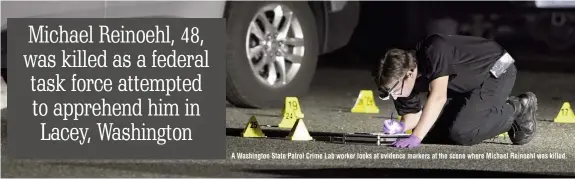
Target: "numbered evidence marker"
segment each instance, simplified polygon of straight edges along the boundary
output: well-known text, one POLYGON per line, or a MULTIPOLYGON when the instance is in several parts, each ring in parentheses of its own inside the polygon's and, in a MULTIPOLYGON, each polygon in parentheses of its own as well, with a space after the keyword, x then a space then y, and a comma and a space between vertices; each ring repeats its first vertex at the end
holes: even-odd
POLYGON ((297 119, 301 119, 304 118, 304 114, 301 110, 301 106, 297 97, 286 97, 285 104, 285 105, 282 111, 282 119, 278 126, 280 128, 292 128, 296 122, 297 119))
POLYGON ((575 115, 571 107, 570 103, 566 102, 564 102, 559 112, 554 120, 554 122, 559 123, 575 123, 575 115))
POLYGON ((370 90, 361 90, 355 104, 351 110, 352 113, 379 113, 379 109, 375 104, 374 95, 372 91, 370 90))
POLYGON ((261 128, 255 116, 252 116, 246 125, 242 133, 242 137, 251 138, 264 138, 266 137, 261 128))
POLYGON ((310 136, 310 135, 305 124, 304 125, 303 119, 297 119, 295 124, 293 128, 291 129, 290 133, 287 138, 291 140, 298 141, 309 141, 314 139, 310 136))

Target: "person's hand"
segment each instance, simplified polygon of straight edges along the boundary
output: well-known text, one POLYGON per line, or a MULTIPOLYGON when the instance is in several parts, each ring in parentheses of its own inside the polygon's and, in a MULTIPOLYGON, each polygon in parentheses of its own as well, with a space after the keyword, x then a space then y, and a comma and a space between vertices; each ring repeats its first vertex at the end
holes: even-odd
POLYGON ((416 148, 420 146, 421 144, 421 139, 414 135, 409 136, 411 137, 396 140, 392 145, 393 147, 402 148, 416 148))
POLYGON ((386 134, 399 134, 404 132, 405 125, 403 124, 405 123, 396 120, 390 119, 386 120, 385 119, 383 126, 383 132, 386 134))

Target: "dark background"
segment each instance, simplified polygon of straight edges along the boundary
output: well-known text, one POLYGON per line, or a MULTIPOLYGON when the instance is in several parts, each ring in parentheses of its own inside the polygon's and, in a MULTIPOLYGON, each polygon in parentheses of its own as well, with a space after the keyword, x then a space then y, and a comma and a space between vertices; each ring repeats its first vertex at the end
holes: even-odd
MULTIPOLYGON (((449 17, 457 20, 459 24, 464 23, 470 23, 473 15, 482 14, 486 16, 497 15, 497 20, 489 21, 498 27, 502 25, 512 27, 513 31, 507 33, 487 31, 484 37, 495 36, 495 40, 504 46, 517 60, 517 65, 521 70, 555 72, 571 72, 575 59, 573 55, 575 51, 575 45, 560 50, 551 48, 544 40, 533 38, 529 31, 528 25, 525 21, 526 14, 537 15, 538 20, 535 25, 539 27, 539 34, 554 37, 575 44, 575 24, 571 21, 564 26, 552 29, 550 17, 551 12, 561 12, 574 13, 574 9, 536 9, 532 3, 519 1, 507 2, 503 1, 493 2, 406 2, 397 1, 385 2, 369 1, 361 3, 360 20, 348 45, 338 51, 322 56, 319 66, 365 68, 372 67, 387 49, 396 47, 403 48, 413 48, 416 42, 421 39, 427 34, 426 27, 435 19, 449 17), (566 36, 565 32, 572 32, 566 36)), ((471 35, 468 33, 459 31, 459 35, 471 35)))

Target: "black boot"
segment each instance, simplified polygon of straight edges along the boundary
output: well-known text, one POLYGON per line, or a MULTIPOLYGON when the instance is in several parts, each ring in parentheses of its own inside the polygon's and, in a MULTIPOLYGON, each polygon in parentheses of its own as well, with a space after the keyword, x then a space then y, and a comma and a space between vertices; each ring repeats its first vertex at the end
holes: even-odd
POLYGON ((515 97, 509 97, 508 101, 515 109, 514 116, 515 120, 514 120, 511 128, 508 132, 510 139, 514 145, 521 145, 526 144, 532 140, 535 136, 537 127, 536 115, 537 107, 537 99, 534 93, 528 92, 515 97))

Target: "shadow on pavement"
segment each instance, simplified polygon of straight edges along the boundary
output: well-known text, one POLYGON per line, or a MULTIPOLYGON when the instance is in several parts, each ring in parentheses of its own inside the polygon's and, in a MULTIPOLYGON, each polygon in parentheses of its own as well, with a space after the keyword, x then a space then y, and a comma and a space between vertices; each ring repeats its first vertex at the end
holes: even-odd
MULTIPOLYGON (((289 134, 290 130, 291 129, 282 129, 278 128, 266 129, 264 126, 262 130, 266 135, 266 136, 273 137, 284 137, 289 134)), ((242 128, 226 128, 226 135, 229 136, 236 136, 240 137, 243 130, 242 128)), ((342 133, 328 132, 317 132, 309 131, 310 135, 314 136, 323 136, 328 137, 326 136, 342 135, 342 133)))
POLYGON ((521 177, 564 177, 566 178, 575 176, 575 173, 560 173, 542 174, 530 173, 508 172, 487 171, 469 170, 443 169, 410 169, 388 168, 332 168, 328 169, 276 169, 254 170, 246 170, 249 172, 279 175, 286 177, 323 177, 346 178, 389 177, 514 177, 512 178, 521 177))
MULTIPOLYGON (((375 145, 376 138, 347 138, 345 143, 341 138, 344 133, 330 132, 319 132, 309 131, 309 134, 313 137, 315 141, 330 143, 335 144, 343 144, 347 143, 352 144, 368 144, 375 145)), ((285 140, 287 135, 289 135, 290 131, 288 128, 283 130, 278 128, 266 129, 265 126, 262 130, 265 134, 268 139, 276 139, 285 140)), ((503 145, 512 145, 507 141, 508 137, 496 137, 495 138, 486 140, 482 143, 490 144, 503 145)), ((243 130, 242 128, 226 128, 226 136, 241 137, 243 130)), ((430 139, 425 141, 425 144, 436 145, 454 145, 449 142, 441 140, 437 141, 430 139)), ((384 142, 383 146, 388 144, 390 142, 384 142)), ((389 117, 379 117, 381 118, 385 118, 389 119, 389 117)))
MULTIPOLYGON (((315 141, 329 142, 334 143, 339 143, 337 139, 334 139, 334 137, 338 137, 343 135, 343 133, 327 132, 317 132, 309 131, 309 134, 313 137, 315 141)), ((262 130, 269 139, 285 139, 285 137, 289 135, 291 129, 287 129, 283 130, 278 128, 274 129, 265 129, 265 126, 262 130)), ((241 128, 226 128, 226 136, 230 136, 241 137, 242 135, 243 129, 241 128)))
POLYGON ((265 117, 282 117, 281 115, 277 114, 267 114, 251 113, 247 113, 248 116, 252 116, 265 117))
MULTIPOLYGON (((319 142, 334 144, 359 145, 377 145, 377 137, 368 137, 348 136, 344 137, 345 133, 331 132, 320 132, 308 131, 311 137, 312 136, 314 141, 319 142)), ((290 130, 288 129, 283 130, 279 129, 262 129, 262 132, 266 135, 266 139, 277 140, 288 140, 286 136, 289 136, 290 130)), ((243 129, 237 128, 226 128, 226 136, 241 137, 243 129)), ((392 138, 386 141, 382 141, 381 146, 389 146, 393 142, 392 138)), ((436 144, 443 145, 438 143, 436 144)))

